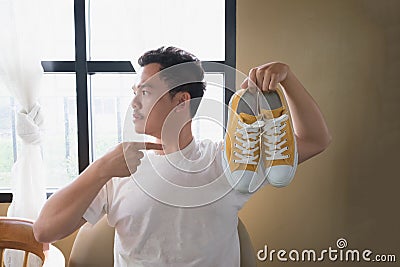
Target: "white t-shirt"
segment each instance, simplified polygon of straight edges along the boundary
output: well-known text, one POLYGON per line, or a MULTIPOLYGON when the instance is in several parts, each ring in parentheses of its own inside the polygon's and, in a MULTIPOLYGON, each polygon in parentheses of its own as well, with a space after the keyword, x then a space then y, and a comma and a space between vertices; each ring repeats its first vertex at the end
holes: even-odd
POLYGON ((240 267, 240 251, 237 227, 238 223, 238 212, 251 195, 225 189, 230 187, 223 174, 222 159, 222 148, 223 142, 216 143, 208 140, 198 141, 194 140, 182 150, 166 155, 158 155, 150 151, 145 152, 145 157, 132 177, 111 179, 99 193, 83 216, 89 223, 94 224, 106 214, 110 225, 115 227, 114 264, 119 267, 132 266, 165 267, 169 266, 180 267, 196 266, 207 267, 221 266, 240 267))

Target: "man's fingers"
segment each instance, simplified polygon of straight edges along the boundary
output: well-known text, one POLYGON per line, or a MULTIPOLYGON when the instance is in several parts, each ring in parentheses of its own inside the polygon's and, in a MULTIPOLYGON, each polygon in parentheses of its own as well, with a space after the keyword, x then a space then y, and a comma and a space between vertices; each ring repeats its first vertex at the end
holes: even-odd
POLYGON ((268 92, 266 91, 268 91, 268 87, 270 83, 271 78, 271 74, 270 76, 269 72, 267 72, 264 77, 264 79, 262 83, 262 91, 268 92))
POLYGON ((257 88, 261 90, 262 90, 264 77, 266 74, 262 69, 258 68, 257 67, 256 76, 257 82, 256 80, 257 88))
POLYGON ((278 74, 272 74, 270 83, 269 84, 269 90, 275 90, 277 88, 279 80, 278 74))
POLYGON ((257 83, 256 70, 258 69, 254 68, 250 70, 248 80, 248 87, 255 88, 257 87, 256 81, 257 83))
POLYGON ((142 149, 151 150, 163 150, 163 146, 162 144, 147 142, 144 143, 144 148, 142 149))
POLYGON ((141 150, 162 150, 163 148, 162 144, 153 143, 149 142, 133 142, 131 143, 136 149, 141 150))
POLYGON ((247 78, 242 82, 241 87, 242 89, 246 89, 248 86, 248 78, 247 78))

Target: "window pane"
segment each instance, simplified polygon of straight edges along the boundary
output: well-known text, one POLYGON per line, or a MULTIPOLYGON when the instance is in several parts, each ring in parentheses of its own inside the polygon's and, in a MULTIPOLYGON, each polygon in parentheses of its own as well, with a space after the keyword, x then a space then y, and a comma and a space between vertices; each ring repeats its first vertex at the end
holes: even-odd
POLYGON ((74 60, 75 56, 74 17, 74 1, 65 1, 42 0, 37 2, 40 7, 41 12, 40 15, 41 36, 37 37, 41 39, 41 55, 42 60, 74 60))
MULTIPOLYGON (((93 145, 93 158, 96 159, 106 153, 110 148, 118 143, 122 141, 125 115, 133 96, 131 88, 136 80, 136 75, 130 74, 121 75, 109 74, 98 74, 91 76, 92 92, 92 123, 93 145)), ((215 141, 221 140, 223 136, 223 74, 207 74, 205 76, 208 86, 192 125, 193 136, 197 139, 209 139, 215 141)))
POLYGON ((91 46, 91 60, 132 60, 135 64, 138 57, 145 51, 163 46, 176 46, 195 54, 201 61, 212 60, 225 60, 225 4, 223 0, 205 0, 199 1, 177 0, 153 0, 147 1, 117 0, 113 1, 103 0, 90 1, 90 24, 91 46))
MULTIPOLYGON (((78 175, 77 124, 75 81, 75 75, 64 75, 46 74, 43 78, 41 94, 39 102, 44 111, 45 123, 42 146, 47 180, 46 184, 47 188, 58 188, 64 185, 73 179, 78 175)), ((0 88, 0 189, 10 190, 11 185, 10 181, 11 175, 11 171, 14 161, 18 156, 22 140, 16 135, 15 120, 15 112, 19 111, 20 107, 16 100, 9 95, 4 88, 0 88)))
POLYGON ((109 150, 113 146, 122 141, 125 114, 133 96, 131 88, 134 83, 136 78, 136 74, 123 74, 119 75, 115 74, 107 74, 105 75, 97 74, 91 76, 92 92, 92 124, 93 146, 93 158, 97 159, 109 150))
POLYGON ((65 74, 46 74, 44 76, 40 102, 41 106, 45 109, 45 133, 43 145, 44 157, 44 161, 46 165, 47 173, 47 188, 58 188, 64 185, 73 179, 78 175, 78 156, 77 133, 77 120, 75 75, 65 74))
POLYGON ((194 137, 198 140, 205 139, 209 139, 213 141, 218 141, 223 139, 223 126, 224 98, 224 78, 223 74, 206 74, 205 77, 207 84, 206 90, 199 107, 195 117, 193 119, 192 130, 194 137))
POLYGON ((0 189, 10 189, 10 184, 11 168, 14 162, 13 143, 13 130, 12 132, 14 121, 14 112, 13 105, 14 99, 5 93, 5 89, 4 91, 0 89, 0 189))

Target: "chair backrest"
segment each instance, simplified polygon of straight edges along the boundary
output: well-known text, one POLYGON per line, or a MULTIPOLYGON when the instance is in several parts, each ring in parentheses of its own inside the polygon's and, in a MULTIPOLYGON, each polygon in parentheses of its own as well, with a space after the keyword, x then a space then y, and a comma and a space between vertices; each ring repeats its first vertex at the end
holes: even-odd
POLYGON ((256 261, 255 252, 252 244, 251 239, 245 226, 239 217, 238 226, 238 230, 240 246, 240 266, 245 267, 256 267, 257 265, 256 261))
POLYGON ((45 259, 44 248, 43 243, 39 243, 35 238, 33 232, 33 221, 17 218, 4 217, 0 217, 0 263, 3 267, 3 254, 5 249, 12 249, 25 251, 23 266, 26 267, 28 263, 28 256, 30 252, 36 255, 41 259, 43 264, 45 259))
MULTIPOLYGON (((83 226, 82 226, 77 235, 70 255, 68 267, 112 267, 114 257, 113 253, 114 237, 114 228, 110 227, 107 222, 106 215, 100 221, 93 226, 87 223, 83 226)), ((241 266, 246 267, 256 267, 256 259, 250 237, 243 223, 239 217, 238 229, 240 244, 240 250, 241 266)))

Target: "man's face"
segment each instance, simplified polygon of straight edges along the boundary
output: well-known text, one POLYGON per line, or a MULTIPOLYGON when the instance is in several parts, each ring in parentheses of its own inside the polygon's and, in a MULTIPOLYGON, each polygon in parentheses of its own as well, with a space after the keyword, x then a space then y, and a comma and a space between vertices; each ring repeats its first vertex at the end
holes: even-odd
POLYGON ((160 64, 156 63, 151 63, 142 68, 137 82, 133 87, 134 93, 135 95, 131 103, 133 110, 134 110, 133 119, 135 125, 135 129, 137 133, 147 134, 161 139, 161 132, 165 120, 179 103, 174 96, 172 100, 168 92, 169 88, 167 83, 159 77, 158 73, 160 70, 160 64))

